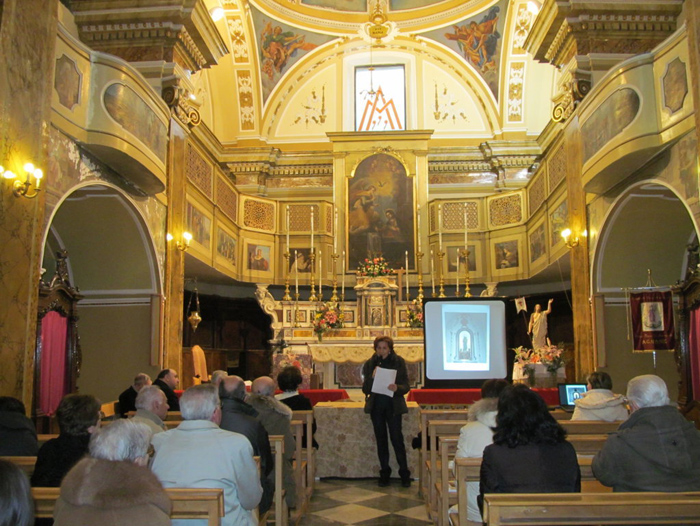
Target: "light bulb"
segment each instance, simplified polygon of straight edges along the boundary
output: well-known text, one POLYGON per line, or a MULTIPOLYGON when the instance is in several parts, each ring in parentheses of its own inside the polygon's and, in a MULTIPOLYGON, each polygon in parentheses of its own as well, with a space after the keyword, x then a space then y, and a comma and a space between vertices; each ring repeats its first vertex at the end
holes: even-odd
POLYGON ((34 165, 31 163, 29 162, 25 164, 24 167, 25 172, 29 173, 33 173, 34 171, 34 165))
POLYGON ((193 238, 192 234, 188 232, 184 232, 183 235, 183 237, 188 245, 190 245, 189 244, 193 238))
POLYGON ((216 22, 220 20, 224 17, 224 11, 223 7, 219 6, 216 6, 211 9, 210 10, 210 15, 213 21, 216 22))

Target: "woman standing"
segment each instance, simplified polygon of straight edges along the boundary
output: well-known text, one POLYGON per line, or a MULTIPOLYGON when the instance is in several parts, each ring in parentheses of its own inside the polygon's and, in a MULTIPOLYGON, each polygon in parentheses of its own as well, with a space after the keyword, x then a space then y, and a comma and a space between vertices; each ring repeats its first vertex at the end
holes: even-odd
POLYGON ((566 432, 551 415, 543 399, 524 385, 519 384, 505 389, 499 397, 493 444, 488 446, 484 450, 480 479, 479 507, 483 509, 483 495, 491 493, 553 493, 580 492, 580 471, 574 447, 566 440, 566 432))
POLYGON ((390 437, 399 468, 399 473, 403 487, 410 487, 411 479, 402 430, 402 415, 408 412, 404 396, 410 390, 406 365, 404 360, 394 352, 394 343, 391 337, 383 336, 375 338, 374 345, 375 354, 363 365, 363 391, 365 395, 365 413, 370 414, 377 444, 377 452, 380 465, 380 477, 377 485, 384 487, 389 485, 390 481, 391 469, 389 465, 389 450, 388 441, 390 437), (388 389, 393 392, 393 397, 372 392, 375 377, 378 368, 396 370, 396 377, 394 382, 388 385, 388 389))

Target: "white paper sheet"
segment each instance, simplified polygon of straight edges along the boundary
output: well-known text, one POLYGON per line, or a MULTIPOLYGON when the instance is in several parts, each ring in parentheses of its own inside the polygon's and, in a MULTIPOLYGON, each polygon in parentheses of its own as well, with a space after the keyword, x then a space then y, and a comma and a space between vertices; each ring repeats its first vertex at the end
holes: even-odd
POLYGON ((377 367, 375 371, 374 379, 372 388, 372 392, 392 397, 395 392, 388 389, 388 385, 395 383, 396 375, 397 371, 394 369, 390 369, 377 367))

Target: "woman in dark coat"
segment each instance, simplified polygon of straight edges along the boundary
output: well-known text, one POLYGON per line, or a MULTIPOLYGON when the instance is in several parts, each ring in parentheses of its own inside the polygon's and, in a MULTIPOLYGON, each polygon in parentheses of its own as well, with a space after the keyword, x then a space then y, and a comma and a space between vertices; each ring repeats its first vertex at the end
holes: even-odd
POLYGON ((574 447, 566 440, 566 432, 551 415, 543 399, 525 385, 519 384, 505 389, 499 397, 495 431, 492 444, 484 449, 480 478, 480 494, 478 500, 479 507, 483 510, 483 495, 491 493, 554 493, 581 492, 580 471, 574 447))
MULTIPOLYGON (((277 384, 282 393, 275 395, 275 398, 286 405, 293 411, 313 411, 311 400, 297 391, 303 380, 302 374, 298 367, 290 365, 282 369, 277 376, 277 384)), ((315 420, 312 425, 312 448, 318 449, 318 444, 313 437, 317 428, 315 420)), ((306 426, 304 426, 302 442, 305 448, 307 442, 307 433, 306 426)))
POLYGON ((404 359, 394 352, 394 344, 392 338, 387 336, 376 337, 374 344, 375 353, 363 366, 362 372, 363 378, 363 392, 366 396, 364 412, 371 415, 377 446, 377 451, 380 464, 380 471, 379 486, 388 486, 390 482, 391 469, 389 465, 389 453, 388 440, 390 437, 399 467, 399 473, 404 487, 411 487, 411 476, 408 468, 406 452, 402 429, 402 415, 408 412, 404 396, 410 389, 406 365, 404 359), (394 382, 387 387, 393 393, 393 397, 372 392, 375 374, 378 368, 396 370, 396 377, 394 382))

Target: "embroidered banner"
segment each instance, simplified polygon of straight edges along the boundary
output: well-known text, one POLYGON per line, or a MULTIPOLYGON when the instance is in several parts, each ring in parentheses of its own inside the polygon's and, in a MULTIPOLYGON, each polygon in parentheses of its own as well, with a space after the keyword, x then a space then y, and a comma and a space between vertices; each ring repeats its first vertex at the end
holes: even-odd
POLYGON ((649 352, 663 350, 675 350, 675 337, 672 295, 670 291, 660 292, 652 292, 634 293, 630 294, 630 303, 633 339, 634 343, 634 352, 649 352))

